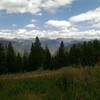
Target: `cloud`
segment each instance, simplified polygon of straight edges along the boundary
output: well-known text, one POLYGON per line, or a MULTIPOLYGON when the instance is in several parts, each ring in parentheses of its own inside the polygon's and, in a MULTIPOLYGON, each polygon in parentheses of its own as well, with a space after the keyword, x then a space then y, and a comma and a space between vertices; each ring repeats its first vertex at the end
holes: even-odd
POLYGON ((81 15, 74 16, 70 18, 70 21, 75 23, 87 21, 93 21, 91 20, 98 21, 99 20, 100 22, 100 7, 98 8, 97 8, 94 10, 89 11, 85 13, 79 14, 81 15))
POLYGON ((31 22, 37 22, 37 20, 33 19, 32 18, 31 22))
POLYGON ((88 38, 99 38, 100 40, 100 7, 97 8, 93 10, 91 10, 87 12, 83 13, 79 15, 74 16, 70 18, 69 19, 70 22, 77 28, 78 28, 79 32, 76 32, 80 34, 79 35, 82 39, 82 37, 85 38, 83 37, 88 38))
POLYGON ((1 0, 0 3, 0 8, 1 10, 5 10, 9 13, 22 13, 29 12, 35 14, 39 12, 40 11, 41 11, 40 7, 39 6, 41 2, 41 0, 40 1, 39 3, 39 0, 34 0, 29 2, 28 0, 1 0))
MULTIPOLYGON (((12 30, 8 29, 2 30, 0 28, 0 37, 7 38, 33 38, 37 36, 45 38, 81 38, 79 39, 86 38, 90 39, 99 38, 100 40, 100 7, 98 8, 97 8, 93 10, 87 11, 89 12, 82 13, 82 14, 70 17, 68 20, 53 20, 51 19, 44 23, 43 27, 47 26, 46 30, 45 28, 41 30, 39 30, 38 26, 33 25, 35 24, 31 24, 25 25, 27 26, 21 29, 12 30), (48 28, 48 27, 52 27, 53 28, 48 28), (31 27, 33 28, 30 28, 31 27)), ((33 20, 32 20, 33 23, 37 21, 33 20)))
POLYGON ((50 20, 46 22, 47 25, 59 28, 65 28, 66 26, 66 28, 71 26, 71 23, 65 20, 50 20))
POLYGON ((42 7, 45 9, 52 11, 55 9, 59 8, 59 7, 67 5, 70 5, 75 1, 77 0, 45 0, 44 4, 42 4, 42 7))
POLYGON ((99 7, 95 9, 87 12, 85 13, 79 14, 81 15, 74 16, 70 18, 69 19, 70 22, 72 23, 78 28, 82 30, 88 30, 92 29, 96 30, 100 30, 100 7, 99 7))
POLYGON ((52 8, 54 10, 62 6, 67 6, 73 3, 73 1, 76 1, 74 0, 0 0, 0 10, 5 10, 9 13, 24 13, 28 12, 33 14, 37 14, 41 16, 42 15, 41 11, 44 10, 42 9, 50 11, 52 8))
POLYGON ((37 27, 33 24, 29 24, 24 27, 28 28, 33 28, 37 27))
POLYGON ((13 27, 17 27, 17 25, 16 24, 12 24, 13 27))
POLYGON ((74 26, 70 21, 64 20, 48 20, 45 24, 50 27, 50 26, 53 27, 57 28, 61 33, 65 32, 63 33, 67 32, 66 33, 70 32, 75 31, 75 32, 79 30, 78 29, 74 27, 74 26))
POLYGON ((83 13, 79 15, 73 16, 67 20, 49 20, 46 22, 46 26, 47 25, 58 28, 58 32, 61 36, 65 36, 67 39, 67 37, 74 38, 100 38, 100 7, 98 8, 97 8, 93 10, 83 13), (61 35, 62 34, 64 35, 61 35))

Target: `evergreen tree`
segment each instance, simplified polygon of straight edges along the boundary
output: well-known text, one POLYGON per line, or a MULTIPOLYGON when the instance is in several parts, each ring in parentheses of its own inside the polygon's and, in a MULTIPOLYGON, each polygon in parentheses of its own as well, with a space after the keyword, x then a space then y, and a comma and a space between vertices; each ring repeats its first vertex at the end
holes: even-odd
POLYGON ((16 57, 16 71, 19 72, 17 71, 22 71, 23 70, 22 63, 22 58, 19 52, 16 57))
POLYGON ((93 52, 94 56, 93 54, 95 61, 96 64, 97 62, 100 63, 100 41, 96 40, 94 40, 93 43, 93 52))
POLYGON ((36 67, 34 64, 34 59, 35 59, 34 55, 35 49, 34 51, 35 48, 33 42, 31 48, 31 49, 29 57, 29 62, 28 60, 29 64, 28 71, 29 69, 29 71, 34 69, 35 71, 36 67))
POLYGON ((11 42, 6 46, 2 46, 4 45, 0 44, 0 74, 7 72, 13 72, 11 73, 22 71, 30 71, 35 70, 42 66, 45 69, 59 68, 65 66, 69 66, 76 65, 76 66, 81 64, 83 66, 93 66, 98 63, 100 63, 100 41, 97 40, 85 42, 83 43, 75 44, 71 47, 68 49, 65 48, 63 41, 61 42, 57 52, 56 51, 56 55, 52 57, 50 52, 47 46, 46 45, 45 49, 42 48, 41 43, 38 37, 37 36, 34 43, 32 43, 31 49, 29 54, 26 53, 25 52, 21 58, 21 54, 19 52, 16 56, 16 54, 13 47, 11 42))
POLYGON ((70 64, 75 65, 81 64, 81 60, 80 56, 81 58, 81 53, 80 44, 76 45, 74 44, 70 49, 69 60, 70 58, 70 64))
POLYGON ((89 66, 93 64, 94 63, 93 56, 93 47, 91 46, 93 46, 92 42, 84 42, 84 43, 80 45, 82 53, 81 51, 81 63, 83 66, 87 66, 88 65, 89 66))
POLYGON ((44 59, 44 51, 42 47, 41 48, 41 44, 40 41, 38 37, 36 37, 34 44, 32 42, 32 45, 29 58, 29 63, 31 68, 35 70, 36 69, 37 69, 43 65, 44 59))
POLYGON ((45 48, 45 54, 44 67, 43 65, 44 69, 52 69, 52 57, 50 52, 47 46, 45 48))
POLYGON ((8 70, 8 72, 16 72, 16 55, 13 47, 11 42, 10 42, 7 47, 7 48, 6 52, 7 50, 6 55, 6 66, 8 70))
POLYGON ((0 74, 7 72, 7 70, 5 66, 5 51, 4 47, 0 42, 0 74))
POLYGON ((65 64, 66 66, 70 65, 69 56, 69 50, 67 49, 65 49, 65 64))
POLYGON ((27 56, 29 56, 27 52, 24 52, 22 59, 23 71, 29 71, 29 57, 27 56))
POLYGON ((34 46, 40 48, 41 48, 41 43, 38 37, 35 38, 34 46))
POLYGON ((58 67, 62 67, 65 66, 66 62, 66 60, 65 49, 63 41, 61 41, 60 46, 55 57, 55 63, 57 64, 54 64, 58 67))

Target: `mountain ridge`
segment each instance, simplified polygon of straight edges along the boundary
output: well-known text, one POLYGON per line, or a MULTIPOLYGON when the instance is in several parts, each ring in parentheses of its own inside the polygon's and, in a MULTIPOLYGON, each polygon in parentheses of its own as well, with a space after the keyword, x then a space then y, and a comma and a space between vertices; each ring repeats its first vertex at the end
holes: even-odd
MULTIPOLYGON (((47 45, 50 50, 51 53, 54 54, 58 48, 60 44, 61 41, 63 41, 65 45, 65 47, 69 47, 74 44, 80 43, 85 41, 89 41, 90 39, 81 38, 83 39, 66 38, 60 38, 52 39, 44 38, 40 38, 41 43, 42 47, 45 47, 47 45)), ((0 38, 0 43, 1 43, 5 45, 6 45, 10 42, 12 42, 13 46, 15 47, 16 51, 23 53, 24 52, 29 52, 31 47, 32 42, 36 41, 35 40, 35 38, 25 39, 17 39, 19 38, 10 39, 0 38)))

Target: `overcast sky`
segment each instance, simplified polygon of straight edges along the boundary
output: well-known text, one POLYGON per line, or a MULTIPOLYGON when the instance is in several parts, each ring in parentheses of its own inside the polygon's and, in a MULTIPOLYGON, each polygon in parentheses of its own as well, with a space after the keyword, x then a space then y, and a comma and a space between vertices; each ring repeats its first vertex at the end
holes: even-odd
POLYGON ((100 0, 0 0, 0 38, 11 38, 9 39, 16 38, 33 38, 37 36, 47 38, 100 38, 100 0))

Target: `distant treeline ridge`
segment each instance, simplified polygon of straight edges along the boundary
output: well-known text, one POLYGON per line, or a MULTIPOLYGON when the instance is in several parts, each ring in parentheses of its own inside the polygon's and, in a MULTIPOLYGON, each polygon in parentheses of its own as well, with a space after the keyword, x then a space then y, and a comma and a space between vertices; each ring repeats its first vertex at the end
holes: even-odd
POLYGON ((86 66, 93 66, 98 63, 100 62, 100 41, 98 40, 91 41, 85 42, 79 44, 75 44, 69 48, 65 48, 63 41, 61 41, 60 45, 57 51, 53 56, 50 52, 48 46, 45 46, 45 50, 43 47, 42 49, 41 43, 38 37, 36 37, 34 44, 33 42, 30 51, 30 53, 23 52, 25 53, 22 56, 20 53, 16 53, 13 46, 11 42, 7 45, 5 46, 1 44, 0 45, 0 73, 11 73, 20 72, 31 71, 36 70, 41 68, 44 69, 55 69, 67 66, 75 66, 82 65, 83 67, 86 66))

